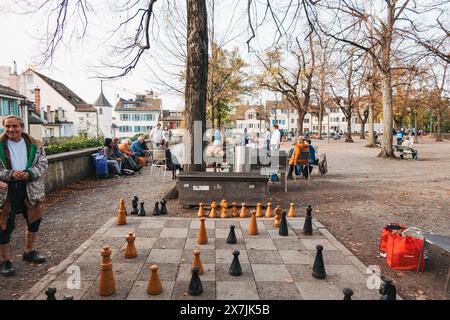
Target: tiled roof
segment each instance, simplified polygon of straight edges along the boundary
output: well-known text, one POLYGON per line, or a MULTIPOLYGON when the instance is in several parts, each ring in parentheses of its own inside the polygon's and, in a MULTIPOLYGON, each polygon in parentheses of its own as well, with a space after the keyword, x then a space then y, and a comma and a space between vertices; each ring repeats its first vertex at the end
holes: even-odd
POLYGON ((230 116, 230 121, 243 120, 245 120, 245 112, 250 109, 255 109, 257 113, 256 121, 257 120, 265 120, 264 114, 264 110, 263 106, 255 105, 240 105, 235 108, 235 113, 230 116))
POLYGON ((15 90, 11 88, 6 86, 0 85, 0 94, 7 95, 23 99, 27 98, 25 96, 21 95, 15 90))
POLYGON ((93 105, 87 103, 66 86, 62 83, 54 80, 35 71, 31 69, 28 69, 35 73, 56 91, 66 100, 74 106, 76 112, 97 112, 93 105))
POLYGON ((112 106, 106 98, 103 93, 103 91, 102 90, 99 96, 95 102, 94 101, 94 106, 109 107, 113 108, 112 107, 112 106))
POLYGON ((160 99, 146 98, 141 101, 120 99, 117 103, 114 109, 116 111, 131 111, 129 112, 138 111, 159 111, 161 110, 162 100, 160 99), (135 105, 132 107, 124 107, 124 104, 135 105))

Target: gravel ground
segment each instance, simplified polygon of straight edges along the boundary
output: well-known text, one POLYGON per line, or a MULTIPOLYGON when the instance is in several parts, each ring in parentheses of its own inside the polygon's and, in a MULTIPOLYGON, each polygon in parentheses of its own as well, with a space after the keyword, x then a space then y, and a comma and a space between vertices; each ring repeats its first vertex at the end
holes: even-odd
POLYGON ((43 218, 37 241, 37 250, 47 256, 47 263, 40 265, 32 265, 24 263, 21 258, 24 246, 24 221, 22 217, 17 218, 12 240, 14 265, 16 269, 16 275, 11 278, 0 277, 0 300, 7 299, 17 299, 47 273, 50 267, 57 265, 86 240, 109 219, 116 215, 120 198, 125 198, 127 211, 131 212, 131 200, 135 194, 139 197, 140 201, 144 201, 147 214, 151 214, 155 201, 159 201, 162 197, 174 184, 170 171, 166 176, 165 182, 156 171, 150 176, 150 167, 144 167, 141 174, 120 179, 101 180, 91 179, 75 183, 59 191, 47 195, 43 218))

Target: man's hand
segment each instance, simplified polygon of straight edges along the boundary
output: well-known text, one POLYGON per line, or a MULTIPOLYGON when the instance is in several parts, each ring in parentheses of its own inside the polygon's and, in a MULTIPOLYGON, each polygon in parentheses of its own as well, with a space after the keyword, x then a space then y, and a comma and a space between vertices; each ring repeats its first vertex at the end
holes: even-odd
POLYGON ((23 172, 21 171, 13 171, 12 176, 13 180, 22 180, 23 172))
POLYGON ((2 181, 0 181, 0 189, 4 189, 7 188, 8 185, 2 181))
POLYGON ((25 181, 29 180, 30 176, 29 173, 24 171, 22 177, 21 181, 22 180, 25 181))

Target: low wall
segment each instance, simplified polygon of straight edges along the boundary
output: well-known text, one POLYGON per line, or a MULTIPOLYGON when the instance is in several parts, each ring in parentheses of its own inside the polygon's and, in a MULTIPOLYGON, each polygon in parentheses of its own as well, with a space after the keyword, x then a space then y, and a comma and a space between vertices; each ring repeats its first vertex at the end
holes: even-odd
POLYGON ((91 155, 97 152, 98 148, 92 148, 79 151, 68 152, 47 156, 49 165, 45 178, 45 182, 46 192, 50 192, 76 181, 90 177, 95 175, 95 171, 93 165, 91 155))

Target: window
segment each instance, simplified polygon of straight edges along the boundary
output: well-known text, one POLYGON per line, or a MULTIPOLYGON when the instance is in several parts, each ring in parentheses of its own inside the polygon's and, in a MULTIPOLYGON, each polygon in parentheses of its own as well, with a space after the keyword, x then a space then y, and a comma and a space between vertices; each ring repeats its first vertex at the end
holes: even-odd
POLYGON ((130 116, 132 115, 126 114, 120 114, 120 120, 123 121, 128 121, 130 120, 130 116))
POLYGON ((133 108, 136 106, 134 104, 130 103, 124 103, 123 106, 125 108, 133 108))
POLYGON ((308 118, 304 118, 304 122, 303 120, 304 123, 309 123, 310 121, 310 119, 308 118))
POLYGON ((253 119, 253 114, 249 113, 248 115, 248 119, 251 120, 253 119))
POLYGON ((282 125, 285 125, 285 120, 282 120, 282 125))
POLYGON ((132 127, 128 126, 119 126, 119 132, 131 132, 132 127))
POLYGON ((345 122, 346 120, 346 118, 344 117, 342 117, 342 122, 345 122))
POLYGON ((33 82, 33 75, 32 74, 28 74, 27 77, 27 82, 28 84, 32 84, 33 82))
POLYGON ((291 124, 294 124, 295 123, 295 119, 292 118, 291 120, 291 124))
POLYGON ((99 107, 99 115, 103 115, 103 108, 101 107, 99 107))

